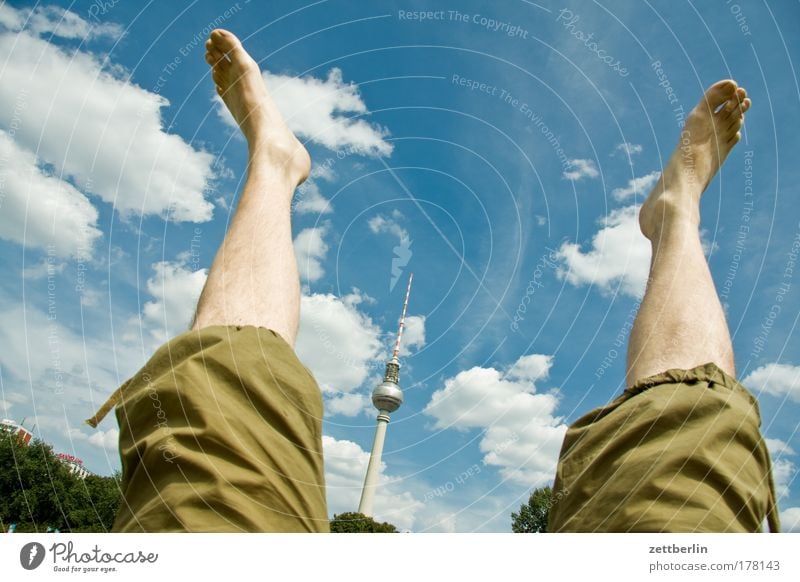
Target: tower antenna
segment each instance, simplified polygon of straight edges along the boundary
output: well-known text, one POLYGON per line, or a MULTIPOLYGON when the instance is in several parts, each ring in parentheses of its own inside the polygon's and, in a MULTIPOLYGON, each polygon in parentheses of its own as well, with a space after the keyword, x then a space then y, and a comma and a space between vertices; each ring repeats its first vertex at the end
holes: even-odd
POLYGON ((393 358, 398 358, 400 346, 404 328, 407 309, 413 278, 413 271, 410 275, 404 302, 402 313, 400 320, 395 344, 393 352, 393 358))

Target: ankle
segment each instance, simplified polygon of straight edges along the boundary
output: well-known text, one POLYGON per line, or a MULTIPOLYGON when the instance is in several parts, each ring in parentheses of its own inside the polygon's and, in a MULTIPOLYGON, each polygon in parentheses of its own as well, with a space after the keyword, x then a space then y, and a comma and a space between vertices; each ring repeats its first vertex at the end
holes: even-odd
POLYGON ((682 192, 676 193, 664 189, 660 194, 645 201, 640 211, 640 225, 642 233, 652 242, 662 239, 666 236, 685 236, 699 233, 700 219, 699 200, 682 192))
POLYGON ((271 139, 256 139, 248 140, 248 153, 250 173, 258 172, 265 169, 272 173, 277 173, 287 180, 291 186, 295 187, 302 183, 309 175, 311 162, 308 152, 294 137, 286 143, 281 143, 271 139))

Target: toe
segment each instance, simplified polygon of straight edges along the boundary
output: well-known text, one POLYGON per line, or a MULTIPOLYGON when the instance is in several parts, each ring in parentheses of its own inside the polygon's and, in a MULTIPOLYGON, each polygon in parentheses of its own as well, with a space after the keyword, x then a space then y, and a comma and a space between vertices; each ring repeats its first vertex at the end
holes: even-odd
POLYGON ((210 35, 210 40, 217 49, 224 53, 228 53, 242 46, 238 38, 232 33, 223 29, 214 29, 210 35))
POLYGON ((716 107, 715 114, 721 122, 726 123, 730 118, 733 111, 737 108, 739 104, 737 100, 735 98, 726 100, 721 106, 716 107))
POLYGON ((214 67, 211 74, 212 78, 217 86, 221 86, 224 85, 223 80, 224 82, 224 77, 222 72, 216 67, 214 67))
POLYGON ((750 108, 751 104, 752 103, 750 98, 745 98, 743 102, 742 103, 741 108, 743 115, 750 108))
POLYGON ((734 119, 728 127, 726 131, 730 134, 735 133, 739 131, 743 125, 745 117, 741 116, 734 119))
POLYGON ((732 146, 739 142, 741 139, 741 132, 737 132, 728 140, 728 144, 732 146))
POLYGON ((719 81, 711 86, 706 92, 704 96, 705 101, 712 112, 716 112, 719 108, 734 95, 737 87, 735 81, 728 79, 719 81))

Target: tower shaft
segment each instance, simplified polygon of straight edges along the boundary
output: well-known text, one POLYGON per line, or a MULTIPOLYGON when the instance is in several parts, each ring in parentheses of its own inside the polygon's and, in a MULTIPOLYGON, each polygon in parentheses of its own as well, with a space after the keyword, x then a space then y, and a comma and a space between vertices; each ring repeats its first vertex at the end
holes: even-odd
POLYGON ((380 411, 377 420, 377 424, 372 449, 359 505, 358 512, 371 517, 373 512, 374 498, 379 478, 382 455, 386 432, 390 417, 385 411, 380 411))

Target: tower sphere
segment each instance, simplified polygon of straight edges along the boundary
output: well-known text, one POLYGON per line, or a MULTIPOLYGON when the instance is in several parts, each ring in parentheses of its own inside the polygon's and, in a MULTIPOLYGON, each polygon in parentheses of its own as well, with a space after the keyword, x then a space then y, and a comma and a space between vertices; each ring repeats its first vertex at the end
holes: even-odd
POLYGON ((372 398, 372 402, 376 408, 390 413, 396 411, 403 402, 403 394, 398 385, 392 382, 384 381, 373 389, 372 398))

